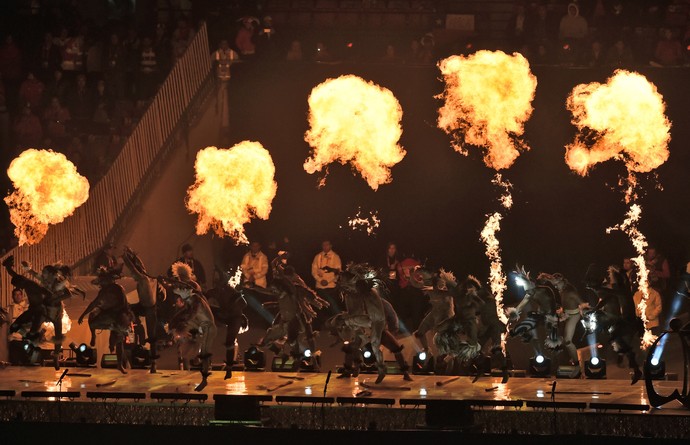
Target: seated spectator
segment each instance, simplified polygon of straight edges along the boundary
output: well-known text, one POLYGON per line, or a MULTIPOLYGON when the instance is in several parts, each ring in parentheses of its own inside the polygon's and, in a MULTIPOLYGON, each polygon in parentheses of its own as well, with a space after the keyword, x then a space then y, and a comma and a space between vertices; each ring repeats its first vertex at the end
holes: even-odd
POLYGON ((39 54, 40 66, 40 73, 42 80, 47 81, 50 79, 55 70, 59 68, 62 63, 60 50, 58 48, 54 43, 53 35, 47 32, 44 36, 44 40, 41 46, 39 54))
POLYGON ((622 39, 618 39, 615 43, 609 50, 607 54, 606 61, 606 65, 616 68, 624 68, 632 66, 634 62, 634 60, 632 52, 622 39))
POLYGON ((39 147, 41 141, 43 136, 43 129, 39 118, 33 113, 31 108, 29 105, 25 105, 22 109, 21 115, 15 120, 13 128, 15 136, 15 143, 21 148, 39 147))
POLYGON ((87 87, 86 76, 80 73, 77 77, 76 85, 70 97, 69 108, 71 116, 76 120, 84 121, 89 119, 92 115, 93 111, 92 106, 92 96, 87 87))
POLYGON ((525 26, 527 19, 527 15, 525 5, 522 3, 516 3, 514 11, 508 23, 506 34, 508 39, 514 44, 523 40, 525 36, 525 26))
POLYGON ((178 59, 183 55, 187 47, 192 40, 194 35, 194 30, 190 26, 186 19, 180 19, 178 24, 172 35, 172 43, 173 59, 178 59))
POLYGON ((596 40, 591 43, 589 50, 585 53, 584 62, 583 64, 587 66, 596 68, 604 66, 605 62, 605 57, 602 45, 600 41, 596 40))
POLYGON ((301 42, 298 40, 293 40, 287 53, 286 58, 287 61, 295 62, 296 61, 303 61, 303 54, 301 42))
POLYGON ((674 37, 671 29, 667 28, 662 29, 662 37, 657 44, 654 54, 654 61, 662 66, 673 66, 682 64, 683 60, 683 50, 680 41, 674 37))
POLYGON ((588 36, 588 25, 586 19, 579 15, 579 9, 576 3, 570 3, 568 6, 568 13, 561 19, 559 27, 559 39, 566 39, 581 40, 588 36))
POLYGON ((57 97, 61 102, 65 100, 69 87, 69 83, 64 77, 64 72, 60 69, 56 69, 53 74, 53 78, 51 82, 47 85, 44 96, 48 101, 53 97, 57 97))
POLYGON ((400 63, 402 59, 398 56, 394 45, 390 44, 388 44, 386 48, 386 51, 384 55, 381 60, 381 62, 386 63, 400 63))
POLYGON ((46 108, 43 115, 46 131, 46 136, 56 141, 57 142, 65 139, 67 135, 66 126, 71 117, 67 108, 62 105, 58 97, 52 97, 50 106, 46 108))
POLYGON ((540 4, 537 8, 535 13, 529 14, 526 19, 525 28, 526 37, 533 41, 541 41, 545 39, 550 40, 555 38, 558 30, 558 26, 552 15, 545 4, 540 4))
POLYGON ((241 19, 241 25, 236 35, 235 44, 241 56, 245 57, 255 55, 255 45, 254 41, 256 30, 256 25, 258 25, 258 20, 253 17, 245 17, 241 19))
POLYGON ((421 64, 433 64, 435 61, 434 53, 435 49, 435 41, 434 37, 432 33, 427 33, 422 37, 421 42, 421 49, 419 59, 421 64))
POLYGON ((5 37, 4 44, 0 48, 0 73, 5 81, 14 82, 18 85, 18 83, 21 79, 22 71, 22 54, 20 48, 15 44, 12 34, 5 37))
POLYGON ((415 39, 411 41, 409 51, 406 58, 405 62, 408 64, 417 64, 421 63, 422 53, 421 49, 421 45, 419 41, 415 39))
POLYGON ((263 19, 258 35, 257 44, 257 51, 265 55, 269 56, 275 53, 277 40, 276 31, 274 26, 272 17, 266 15, 263 19))
POLYGON ((155 95, 158 75, 158 58, 150 38, 145 37, 142 42, 142 47, 140 53, 137 94, 139 99, 148 99, 155 95))
POLYGON ((84 36, 80 34, 68 39, 62 49, 62 61, 61 66, 62 70, 69 74, 82 72, 84 67, 83 65, 84 59, 84 36))
POLYGON ((25 104, 27 103, 34 109, 38 109, 42 104, 45 87, 43 83, 38 79, 35 76, 33 72, 29 72, 26 79, 22 83, 19 92, 20 101, 25 104))
POLYGON ((87 41, 86 45, 87 49, 86 54, 86 72, 90 82, 94 82, 96 78, 100 78, 103 71, 103 44, 99 41, 87 41))
POLYGON ((316 46, 316 52, 314 55, 314 61, 319 62, 332 62, 334 59, 329 50, 327 46, 322 42, 318 42, 316 46))

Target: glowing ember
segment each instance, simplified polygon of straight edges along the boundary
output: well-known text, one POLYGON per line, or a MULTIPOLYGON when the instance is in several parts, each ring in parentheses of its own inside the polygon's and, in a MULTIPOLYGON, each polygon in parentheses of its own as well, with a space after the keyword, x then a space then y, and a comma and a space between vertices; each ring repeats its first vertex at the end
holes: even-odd
POLYGON ((211 230, 221 237, 228 235, 234 239, 236 243, 249 243, 244 231, 244 225, 250 222, 252 218, 268 219, 272 208, 272 202, 277 190, 277 185, 274 180, 275 168, 270 153, 258 142, 243 141, 229 149, 221 149, 214 147, 208 147, 199 151, 195 164, 196 177, 195 182, 188 190, 186 204, 189 211, 198 214, 196 232, 201 235, 211 230))
POLYGON ((638 182, 635 174, 650 172, 665 162, 669 157, 668 145, 670 138, 670 123, 665 114, 665 104, 656 87, 641 74, 619 70, 604 84, 596 83, 582 84, 575 87, 568 98, 567 107, 573 114, 573 123, 580 131, 572 144, 566 146, 566 162, 572 170, 583 176, 596 164, 611 159, 619 159, 625 162, 629 174, 620 184, 625 187, 624 200, 630 207, 622 224, 607 229, 607 233, 619 229, 629 237, 638 256, 632 258, 638 269, 637 277, 638 287, 643 295, 637 308, 645 325, 642 347, 647 349, 656 338, 647 327, 646 308, 649 295, 648 271, 644 258, 647 242, 637 225, 641 217, 642 207, 636 203, 638 182))
POLYGON ((28 149, 13 160, 7 172, 16 190, 3 199, 9 208, 10 218, 15 227, 15 234, 19 241, 19 245, 38 243, 45 235, 50 224, 57 224, 63 221, 89 198, 89 184, 86 178, 78 173, 75 165, 62 154, 47 150, 28 149))
POLYGON ((349 227, 353 230, 359 230, 366 231, 367 235, 370 236, 375 233, 375 231, 380 225, 380 219, 377 211, 373 211, 369 213, 369 215, 364 214, 360 208, 355 216, 348 220, 349 227))
MULTIPOLYGON (((305 140, 312 148, 312 156, 304 162, 304 170, 310 174, 324 170, 328 173, 328 165, 334 162, 344 165, 348 163, 359 172, 373 190, 377 190, 380 185, 391 182, 391 168, 402 160, 406 153, 398 143, 402 133, 401 121, 402 117, 402 109, 398 101, 391 91, 353 75, 347 75, 333 79, 329 79, 314 88, 308 99, 310 128, 305 135, 305 140)), ((320 186, 325 184, 325 175, 321 181, 320 186)))
POLYGON ((577 85, 572 91, 567 101, 567 107, 573 114, 572 123, 580 130, 574 142, 566 147, 566 161, 571 169, 584 176, 593 165, 612 159, 620 159, 625 161, 628 171, 641 173, 649 172, 664 163, 669 158, 668 145, 670 138, 670 123, 665 114, 665 104, 656 87, 641 74, 618 70, 605 84, 595 83, 577 85))
POLYGON ((444 99, 444 105, 439 110, 438 127, 454 137, 453 149, 467 156, 467 150, 463 147, 468 144, 486 148, 484 161, 488 167, 498 170, 510 167, 520 154, 520 151, 530 149, 518 138, 523 134, 524 124, 529 118, 533 109, 531 105, 535 93, 537 82, 536 77, 531 73, 528 61, 521 54, 508 55, 500 51, 479 51, 469 56, 452 56, 438 63, 446 85, 445 90, 440 97, 444 99))

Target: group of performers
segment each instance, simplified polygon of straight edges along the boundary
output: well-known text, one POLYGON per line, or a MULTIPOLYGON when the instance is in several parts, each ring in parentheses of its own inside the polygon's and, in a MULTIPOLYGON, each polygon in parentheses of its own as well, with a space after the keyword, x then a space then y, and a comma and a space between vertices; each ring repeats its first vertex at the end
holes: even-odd
MULTIPOLYGON (((257 346, 272 351, 277 357, 300 359, 308 349, 311 353, 312 369, 318 372, 320 364, 312 324, 321 310, 329 307, 329 302, 308 286, 288 262, 289 254, 283 251, 270 263, 271 279, 264 288, 232 271, 224 271, 219 285, 205 292, 197 282, 192 268, 182 260, 174 263, 167 275, 150 275, 134 250, 125 247, 120 266, 112 264, 99 267, 93 283, 99 287, 98 294, 77 319, 80 325, 88 318, 91 346, 95 345, 97 330, 110 330, 109 349, 117 355, 117 369, 126 374, 125 339, 133 324, 144 318, 151 355, 151 373, 155 373, 159 342, 165 335, 177 344, 180 359, 187 370, 192 359, 200 363, 202 381, 197 390, 204 389, 211 369, 211 347, 217 334, 217 323, 226 325, 225 379, 231 379, 238 335, 249 328, 245 310, 249 296, 277 309, 277 315, 257 346), (117 281, 122 275, 123 265, 135 281, 139 302, 129 305, 124 289, 117 281)), ((429 336, 433 334, 433 345, 446 364, 460 362, 475 370, 478 379, 495 358, 507 382, 509 366, 506 338, 517 337, 530 344, 536 353, 565 350, 572 365, 579 365, 574 339, 576 327, 580 323, 594 342, 605 332, 614 350, 627 358, 634 384, 642 375, 636 356, 644 329, 623 274, 616 265, 587 275, 586 290, 592 296, 586 298, 560 273, 540 273, 534 278, 523 268, 518 268, 509 275, 525 292, 518 306, 497 310, 495 296, 473 275, 459 280, 450 272, 417 265, 409 271, 409 283, 428 297, 430 308, 413 334, 420 351, 430 351, 429 336)), ((378 384, 386 377, 382 348, 386 348, 396 359, 405 380, 411 380, 410 369, 402 353, 403 347, 398 340, 399 321, 392 304, 389 279, 386 272, 364 263, 350 263, 342 270, 325 265, 323 271, 337 275, 337 293, 344 310, 328 319, 322 326, 343 346, 344 362, 340 378, 358 376, 368 350, 375 360, 378 384)), ((2 264, 12 278, 12 285, 24 291, 28 299, 28 309, 11 324, 10 333, 19 332, 26 341, 39 341, 43 322, 54 324, 54 365, 58 370, 63 337, 61 326, 65 299, 86 294, 70 283, 71 270, 60 264, 45 265, 38 273, 23 261, 20 271, 16 270, 14 258, 10 255, 2 264)))

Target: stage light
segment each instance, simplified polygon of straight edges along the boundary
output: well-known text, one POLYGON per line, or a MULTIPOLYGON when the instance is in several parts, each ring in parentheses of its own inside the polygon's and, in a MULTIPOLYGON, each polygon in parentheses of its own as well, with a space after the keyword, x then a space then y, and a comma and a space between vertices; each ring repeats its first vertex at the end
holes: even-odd
POLYGON ((302 356, 299 362, 299 370, 309 372, 315 372, 318 367, 319 363, 318 353, 314 353, 309 349, 305 349, 302 354, 302 356))
POLYGON ((539 354, 530 359, 530 363, 529 372, 530 376, 535 377, 546 377, 551 375, 551 360, 541 354, 539 354))
POLYGON ((9 352, 9 361, 15 365, 32 365, 40 363, 41 359, 41 350, 39 347, 35 346, 28 340, 14 340, 9 342, 8 346, 9 352))
POLYGON ((370 358, 372 355, 371 351, 365 350, 363 354, 363 356, 365 360, 370 358))
POLYGON ((424 351, 421 351, 413 357, 412 370, 413 374, 421 375, 426 374, 432 374, 434 369, 434 359, 432 355, 424 351))
POLYGON ((78 347, 73 341, 69 346, 76 356, 76 360, 77 366, 86 367, 95 366, 97 362, 97 354, 96 350, 84 343, 81 343, 78 347))
POLYGON ((244 353, 244 365, 246 371, 263 371, 265 366, 265 356, 263 352, 259 348, 252 344, 244 353))
POLYGON ((132 347, 131 352, 131 365, 132 369, 145 369, 151 365, 151 352, 141 345, 137 344, 132 347))
POLYGON ((606 378, 606 361, 595 356, 592 356, 589 360, 585 362, 585 376, 589 379, 602 379, 606 378))
POLYGON ((648 373, 648 377, 653 380, 664 380, 666 376, 665 362, 657 357, 653 357, 650 361, 648 367, 645 367, 645 371, 648 373))

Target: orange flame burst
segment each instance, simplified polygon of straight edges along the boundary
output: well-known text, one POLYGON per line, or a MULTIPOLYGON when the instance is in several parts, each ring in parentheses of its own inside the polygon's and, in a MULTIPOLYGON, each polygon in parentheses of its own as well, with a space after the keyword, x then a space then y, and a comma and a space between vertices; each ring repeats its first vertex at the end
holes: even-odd
POLYGON ((636 265, 638 286, 643 295, 637 308, 646 328, 642 341, 642 348, 648 348, 656 338, 647 327, 646 308, 649 295, 648 271, 644 258, 647 242, 637 225, 641 218, 642 207, 636 203, 638 183, 636 173, 649 173, 668 159, 671 124, 665 114, 665 104, 655 85, 640 74, 618 69, 606 84, 594 83, 577 85, 568 97, 567 107, 573 114, 572 123, 580 130, 573 143, 566 146, 565 160, 571 169, 584 177, 595 164, 612 159, 624 160, 628 173, 627 178, 620 183, 625 186, 624 201, 630 206, 623 223, 606 229, 608 234, 613 230, 620 230, 628 236, 637 254, 632 260, 636 265))
POLYGON ((78 173, 75 165, 62 154, 47 150, 27 149, 12 161, 7 172, 16 190, 3 199, 9 208, 10 218, 15 227, 15 233, 20 245, 30 245, 38 243, 45 235, 50 224, 57 224, 63 221, 89 198, 89 184, 86 178, 78 173))
POLYGON ((373 211, 369 213, 369 215, 364 214, 360 208, 355 216, 349 219, 348 222, 349 227, 353 230, 361 230, 366 231, 367 235, 370 236, 379 228, 381 222, 377 211, 373 211))
MULTIPOLYGON (((347 75, 333 79, 329 79, 314 88, 308 99, 310 128, 305 135, 305 140, 312 148, 311 157, 304 162, 304 170, 310 174, 326 169, 330 163, 337 162, 343 165, 349 162, 353 168, 357 170, 373 190, 377 190, 380 185, 391 182, 391 168, 403 159, 406 153, 398 143, 402 133, 401 121, 402 117, 402 109, 398 101, 391 91, 354 75, 347 75)), ((325 175, 321 181, 320 186, 325 184, 325 175)))
POLYGON ((524 124, 529 118, 533 110, 531 103, 534 97, 537 83, 536 77, 531 73, 528 61, 520 54, 509 55, 499 51, 487 51, 483 50, 468 56, 452 56, 438 63, 446 84, 445 91, 439 96, 446 102, 439 110, 438 127, 454 137, 453 148, 462 154, 468 155, 464 145, 468 144, 486 148, 484 161, 488 167, 498 170, 510 167, 520 154, 521 150, 530 149, 518 138, 524 133, 524 124))
POLYGON ((670 123, 665 114, 665 104, 655 85, 647 80, 643 75, 619 69, 605 84, 595 83, 577 85, 572 91, 567 100, 567 107, 573 114, 572 123, 580 130, 574 142, 566 146, 566 162, 571 169, 584 176, 593 165, 612 159, 620 159, 624 161, 629 172, 645 173, 653 170, 665 162, 669 157, 668 145, 670 138, 670 123), (594 136, 593 142, 586 139, 594 136))
POLYGON ((199 214, 196 229, 197 234, 201 235, 211 230, 221 237, 228 235, 238 243, 249 243, 244 231, 244 225, 250 222, 252 218, 268 219, 272 208, 272 202, 277 190, 277 185, 274 180, 275 168, 270 154, 259 142, 243 141, 229 149, 210 147, 200 150, 196 157, 195 168, 196 173, 195 182, 188 190, 186 203, 188 211, 199 214))

